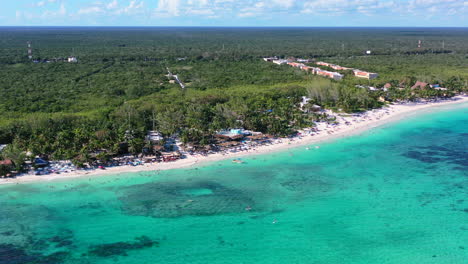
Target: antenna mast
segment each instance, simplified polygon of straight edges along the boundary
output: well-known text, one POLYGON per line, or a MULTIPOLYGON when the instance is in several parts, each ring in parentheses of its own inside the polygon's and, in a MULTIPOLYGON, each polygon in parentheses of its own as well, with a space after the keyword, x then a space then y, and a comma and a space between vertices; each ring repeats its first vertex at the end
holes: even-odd
POLYGON ((31 61, 32 57, 32 49, 31 42, 29 41, 27 42, 28 48, 28 57, 31 61))

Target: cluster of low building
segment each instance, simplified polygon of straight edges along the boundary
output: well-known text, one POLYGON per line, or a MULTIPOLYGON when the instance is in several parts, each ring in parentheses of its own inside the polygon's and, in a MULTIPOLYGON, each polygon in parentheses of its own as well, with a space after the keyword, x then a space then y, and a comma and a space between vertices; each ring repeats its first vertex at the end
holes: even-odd
POLYGON ((312 74, 321 76, 329 78, 336 80, 340 80, 345 76, 337 72, 334 72, 323 70, 317 67, 314 67, 308 66, 302 63, 294 62, 288 62, 287 64, 293 67, 299 68, 302 70, 312 73, 312 74))
POLYGON ((449 89, 442 87, 438 84, 431 84, 424 82, 418 81, 410 88, 413 89, 424 89, 428 88, 428 87, 436 90, 440 90, 445 91, 449 89))
POLYGON ((317 67, 312 67, 305 64, 303 63, 308 63, 312 62, 312 60, 304 59, 279 59, 275 57, 272 57, 268 58, 264 58, 264 61, 271 62, 278 65, 287 65, 312 73, 312 74, 321 76, 329 78, 336 80, 340 80, 345 76, 337 72, 334 72, 323 70, 317 67))
MULTIPOLYGON (((443 91, 447 91, 448 89, 443 87, 439 84, 430 84, 425 82, 417 81, 415 84, 410 87, 413 90, 420 89, 429 89, 427 88, 443 91)), ((385 93, 389 89, 393 87, 393 85, 389 83, 387 83, 381 87, 377 87, 364 85, 356 85, 357 88, 367 89, 371 91, 385 91, 385 93)), ((400 90, 404 90, 406 86, 402 83, 396 87, 394 87, 400 90)))
POLYGON ((369 79, 369 80, 374 79, 378 77, 378 75, 379 74, 375 73, 364 71, 357 69, 345 67, 339 65, 323 62, 318 62, 315 64, 319 65, 329 67, 336 70, 342 70, 340 71, 348 70, 352 70, 354 74, 355 77, 369 79))
MULTIPOLYGON (((338 72, 327 71, 319 68, 320 67, 314 67, 308 66, 303 63, 309 63, 314 61, 307 59, 280 59, 276 57, 263 58, 263 60, 267 62, 271 62, 278 65, 289 65, 311 73, 317 75, 329 78, 336 80, 340 80, 343 79, 344 75, 338 72)), ((377 78, 379 74, 346 67, 320 61, 315 63, 320 66, 323 66, 331 68, 335 70, 343 71, 348 70, 352 70, 355 77, 369 79, 369 80, 377 78)))
POLYGON ((72 57, 65 58, 61 58, 43 59, 42 60, 36 59, 32 60, 32 62, 37 64, 38 63, 53 63, 60 62, 77 63, 78 61, 79 60, 75 57, 71 56, 72 57))

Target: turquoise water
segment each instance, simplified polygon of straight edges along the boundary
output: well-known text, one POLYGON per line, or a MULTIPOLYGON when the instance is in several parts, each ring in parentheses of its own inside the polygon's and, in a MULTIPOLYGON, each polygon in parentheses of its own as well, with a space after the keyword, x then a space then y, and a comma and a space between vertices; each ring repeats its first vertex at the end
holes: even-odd
POLYGON ((465 264, 468 258, 468 106, 464 105, 411 118, 402 122, 373 130, 362 135, 324 144, 318 149, 307 150, 303 147, 280 153, 244 158, 245 164, 236 164, 229 161, 216 162, 203 167, 160 172, 147 172, 42 183, 0 186, 0 264, 45 264, 124 263, 128 264, 161 263, 365 263, 401 264, 406 263, 465 264))

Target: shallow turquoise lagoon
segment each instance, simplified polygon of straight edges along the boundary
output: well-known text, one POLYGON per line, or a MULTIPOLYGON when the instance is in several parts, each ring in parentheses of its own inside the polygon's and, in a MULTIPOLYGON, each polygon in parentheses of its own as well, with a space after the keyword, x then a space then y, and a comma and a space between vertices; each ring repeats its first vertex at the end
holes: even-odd
POLYGON ((421 115, 353 137, 321 145, 320 149, 302 147, 279 153, 245 158, 246 164, 235 164, 230 161, 217 162, 202 167, 161 172, 149 172, 41 183, 0 186, 0 264, 89 264, 124 263, 128 264, 185 263, 360 263, 402 264, 409 263, 466 264, 468 258, 468 107, 467 104, 421 115))

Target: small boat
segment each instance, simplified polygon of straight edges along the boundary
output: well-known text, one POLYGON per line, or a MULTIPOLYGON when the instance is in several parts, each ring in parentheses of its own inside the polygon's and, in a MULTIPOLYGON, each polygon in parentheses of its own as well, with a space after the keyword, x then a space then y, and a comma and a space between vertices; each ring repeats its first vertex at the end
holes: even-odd
POLYGON ((231 162, 236 163, 240 164, 245 163, 243 161, 239 159, 236 159, 231 162))

